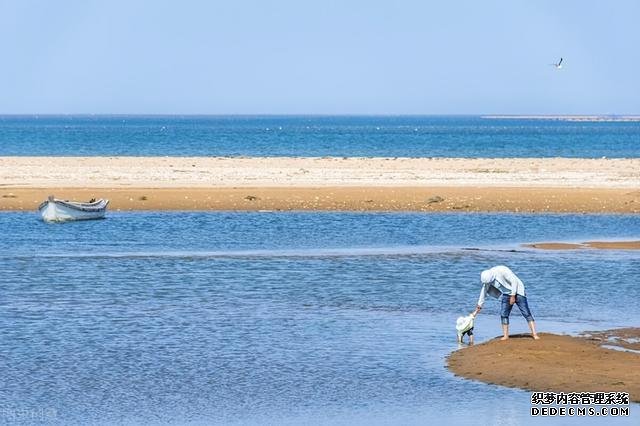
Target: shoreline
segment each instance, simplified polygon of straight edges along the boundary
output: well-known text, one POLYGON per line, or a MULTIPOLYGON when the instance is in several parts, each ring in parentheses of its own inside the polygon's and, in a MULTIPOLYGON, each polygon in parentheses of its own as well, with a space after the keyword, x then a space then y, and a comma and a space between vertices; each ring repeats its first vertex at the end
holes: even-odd
POLYGON ((50 194, 63 199, 83 200, 106 198, 111 200, 110 210, 280 210, 472 212, 640 213, 640 159, 502 158, 410 158, 308 157, 0 157, 0 210, 33 210, 50 194))
POLYGON ((460 187, 531 188, 588 188, 627 189, 640 192, 640 159, 512 158, 432 158, 296 157, 0 157, 0 183, 2 187, 23 188, 69 187, 74 188, 194 188, 233 187, 460 187))
POLYGON ((568 392, 628 392, 632 402, 640 402, 640 369, 636 368, 640 360, 640 353, 611 349, 606 346, 631 350, 638 349, 639 344, 635 343, 640 336, 640 328, 626 328, 596 332, 585 332, 579 337, 546 333, 540 333, 541 340, 534 340, 528 335, 515 335, 503 342, 496 338, 483 343, 454 351, 447 357, 447 368, 457 376, 482 382, 533 391, 568 392))
POLYGON ((445 212, 573 213, 630 214, 640 213, 640 191, 611 188, 586 189, 558 188, 467 187, 211 187, 159 188, 155 187, 104 188, 84 187, 80 188, 58 187, 27 188, 0 186, 0 211, 35 211, 40 203, 52 194, 61 199, 86 200, 93 198, 105 198, 110 200, 109 211, 156 210, 228 211, 299 211, 445 212))

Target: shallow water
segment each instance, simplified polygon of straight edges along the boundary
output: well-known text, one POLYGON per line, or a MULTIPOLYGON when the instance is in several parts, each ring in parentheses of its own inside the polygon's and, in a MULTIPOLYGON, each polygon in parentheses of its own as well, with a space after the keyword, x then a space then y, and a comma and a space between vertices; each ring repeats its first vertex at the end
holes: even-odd
POLYGON ((575 157, 581 158, 620 157, 640 157, 640 122, 574 122, 509 119, 485 119, 475 116, 205 116, 68 116, 0 116, 0 155, 97 156, 125 155, 130 156, 324 156, 443 157, 575 157))
MULTIPOLYGON (((187 421, 205 424, 415 424, 451 422, 462 424, 531 424, 549 420, 529 417, 529 392, 461 380, 445 370, 445 356, 456 349, 454 325, 456 317, 473 309, 479 292, 479 272, 495 264, 508 264, 526 283, 531 308, 541 330, 567 333, 621 326, 638 326, 640 312, 614 295, 629 301, 639 300, 640 253, 631 251, 537 251, 524 249, 518 244, 531 241, 640 238, 640 220, 637 216, 593 215, 278 213, 147 213, 113 213, 104 221, 45 225, 32 213, 0 213, 0 254, 5 275, 0 284, 0 407, 5 419, 72 424, 112 423, 181 424, 187 421), (14 418, 21 408, 32 417, 14 418)), ((476 337, 480 342, 499 334, 498 304, 490 300, 476 323, 476 337)), ((633 405, 630 419, 608 419, 615 424, 638 422, 640 407, 633 405)), ((525 321, 514 311, 513 332, 526 331, 525 321)))

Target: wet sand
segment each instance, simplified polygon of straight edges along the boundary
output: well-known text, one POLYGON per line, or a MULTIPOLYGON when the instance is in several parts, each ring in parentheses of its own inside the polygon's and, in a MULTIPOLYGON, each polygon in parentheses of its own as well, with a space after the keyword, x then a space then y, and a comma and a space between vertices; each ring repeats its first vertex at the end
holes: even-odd
POLYGON ((458 187, 248 187, 176 188, 139 187, 125 188, 72 188, 66 187, 20 188, 0 187, 0 210, 32 211, 51 194, 61 199, 86 200, 93 198, 106 198, 110 200, 110 211, 145 210, 221 210, 256 211, 263 210, 286 211, 294 210, 323 211, 407 211, 430 212, 493 212, 536 213, 545 212, 568 213, 640 213, 640 194, 631 193, 627 190, 611 189, 514 188, 458 187))
POLYGON ((111 210, 296 210, 513 212, 640 213, 640 159, 581 159, 547 158, 543 159, 375 158, 284 158, 160 157, 0 157, 0 210, 32 210, 50 194, 63 199, 86 200, 93 198, 109 198, 111 210))
POLYGON ((582 333, 582 336, 601 344, 610 344, 631 350, 640 351, 640 329, 636 328, 624 328, 619 329, 596 331, 589 331, 582 333))
POLYGON ((640 250, 640 241, 591 241, 593 242, 573 243, 551 242, 528 244, 524 244, 525 247, 547 250, 573 250, 588 249, 621 250, 640 250))
POLYGON ((615 330, 606 331, 606 338, 602 335, 576 337, 543 333, 540 340, 534 340, 528 335, 516 335, 506 341, 501 341, 497 338, 476 346, 466 347, 451 354, 448 359, 448 367, 454 374, 469 379, 511 387, 521 388, 532 391, 581 392, 611 391, 628 392, 632 401, 640 402, 640 354, 603 348, 602 344, 609 344, 620 347, 620 339, 636 339, 640 336, 640 329, 625 329, 620 333, 615 330))

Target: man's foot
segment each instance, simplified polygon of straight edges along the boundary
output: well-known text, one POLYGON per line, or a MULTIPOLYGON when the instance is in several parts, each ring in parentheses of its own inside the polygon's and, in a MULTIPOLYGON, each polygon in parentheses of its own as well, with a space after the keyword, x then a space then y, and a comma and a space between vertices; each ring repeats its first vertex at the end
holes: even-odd
POLYGON ((504 336, 500 338, 501 341, 508 340, 509 338, 509 336, 504 336))
POLYGON ((534 340, 539 340, 540 338, 537 334, 533 334, 532 336, 534 340))

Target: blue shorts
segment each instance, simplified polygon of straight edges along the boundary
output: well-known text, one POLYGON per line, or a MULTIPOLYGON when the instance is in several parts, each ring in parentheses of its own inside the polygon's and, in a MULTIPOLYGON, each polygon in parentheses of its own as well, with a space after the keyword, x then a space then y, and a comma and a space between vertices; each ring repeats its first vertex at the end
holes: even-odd
MULTIPOLYGON (((502 324, 509 325, 509 316, 513 306, 509 304, 510 299, 510 295, 506 294, 503 294, 500 299, 501 303, 501 312, 500 312, 502 324)), ((528 305, 527 298, 524 296, 516 295, 516 304, 527 322, 534 321, 534 319, 531 313, 528 305)))

